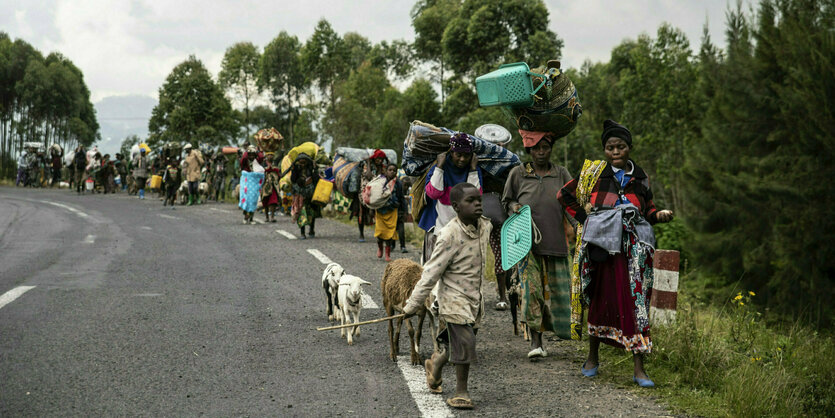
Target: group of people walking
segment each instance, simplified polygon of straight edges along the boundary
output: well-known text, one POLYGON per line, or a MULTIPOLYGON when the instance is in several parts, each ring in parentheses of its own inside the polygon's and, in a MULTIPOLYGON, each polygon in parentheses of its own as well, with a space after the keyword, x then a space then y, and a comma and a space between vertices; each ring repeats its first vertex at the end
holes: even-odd
MULTIPOLYGON (((673 211, 656 209, 646 172, 629 156, 634 143, 629 128, 607 119, 603 126, 600 143, 606 160, 586 161, 579 175, 572 177, 567 169, 551 161, 551 153, 557 137, 549 132, 520 131, 525 150, 531 159, 511 169, 501 191, 501 204, 504 214, 492 215, 499 218, 519 212, 524 205, 530 208, 534 228, 542 237, 534 243, 528 255, 508 272, 496 268, 497 276, 513 274, 520 278, 520 291, 525 324, 530 331, 531 347, 527 357, 533 360, 549 355, 542 339, 546 331, 562 339, 580 339, 583 314, 586 310, 586 332, 589 338, 589 354, 579 371, 583 377, 597 376, 600 362, 598 352, 601 343, 632 351, 634 367, 633 381, 643 388, 655 385, 644 369, 643 356, 653 349, 648 316, 652 285, 652 261, 655 245, 652 224, 673 220, 673 211), (574 255, 569 254, 573 242, 574 255)), ((487 256, 479 249, 490 243, 496 260, 502 260, 495 232, 504 219, 484 222, 482 203, 489 200, 481 171, 467 134, 458 133, 451 138, 449 151, 440 155, 425 177, 427 207, 421 215, 419 225, 426 230, 424 273, 404 308, 407 317, 415 314, 436 284, 439 318, 445 325, 438 339, 446 347, 426 361, 427 384, 431 392, 439 392, 442 367, 449 362, 456 365, 456 391, 447 401, 450 406, 467 409, 473 406, 467 387, 469 366, 475 359, 475 337, 483 312, 484 301, 480 287, 487 256), (474 203, 472 194, 486 196, 474 203)), ((498 280, 500 297, 497 309, 506 308, 503 280, 498 280)))

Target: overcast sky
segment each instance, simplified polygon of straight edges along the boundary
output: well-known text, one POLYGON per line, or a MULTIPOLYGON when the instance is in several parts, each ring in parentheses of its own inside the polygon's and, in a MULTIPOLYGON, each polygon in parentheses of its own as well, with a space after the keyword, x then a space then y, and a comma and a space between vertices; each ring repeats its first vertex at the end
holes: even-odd
MULTIPOLYGON (((250 41, 262 48, 282 30, 297 35, 304 43, 321 17, 327 19, 340 34, 354 30, 374 41, 414 38, 409 13, 415 1, 343 0, 262 1, 244 0, 123 0, 0 0, 0 31, 5 31, 13 38, 22 38, 46 54, 57 50, 71 59, 83 72, 94 102, 111 95, 141 94, 156 97, 157 91, 172 68, 193 53, 216 75, 226 48, 239 41, 250 41)), ((693 47, 698 48, 703 25, 707 21, 715 44, 724 44, 724 18, 728 0, 606 0, 546 0, 552 29, 564 40, 563 67, 579 67, 585 59, 607 61, 612 48, 626 38, 634 38, 643 32, 654 35, 661 22, 668 22, 686 32, 693 47)))

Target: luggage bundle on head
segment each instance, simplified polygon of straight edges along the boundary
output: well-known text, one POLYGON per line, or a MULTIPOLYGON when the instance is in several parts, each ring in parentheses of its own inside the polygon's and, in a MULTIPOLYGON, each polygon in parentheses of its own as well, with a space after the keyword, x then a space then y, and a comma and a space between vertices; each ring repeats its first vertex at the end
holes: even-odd
MULTIPOLYGON (((415 121, 410 124, 410 128, 404 143, 403 160, 402 167, 406 175, 413 176, 421 176, 435 161, 438 154, 449 150, 449 139, 455 132, 449 129, 435 126, 419 121, 415 121)), ((470 134, 473 141, 473 149, 478 158, 478 164, 485 172, 497 177, 503 178, 509 169, 521 163, 517 155, 499 145, 470 134)))
POLYGON ((346 197, 351 197, 356 196, 359 191, 360 185, 360 162, 350 162, 341 156, 337 156, 334 162, 333 169, 334 181, 336 190, 346 197))
POLYGON ((172 158, 176 158, 180 157, 182 151, 182 147, 180 143, 176 142, 169 142, 164 144, 162 149, 162 153, 163 157, 168 159, 172 158))
POLYGON ((552 132, 558 137, 563 137, 572 131, 582 113, 582 109, 575 87, 567 75, 560 70, 560 61, 551 60, 544 66, 529 71, 524 63, 505 64, 495 71, 477 78, 476 86, 481 106, 501 106, 513 117, 519 129, 531 131, 552 132))
MULTIPOLYGON (((334 154, 336 158, 342 157, 349 162, 357 162, 369 159, 374 152, 375 149, 363 148, 337 147, 334 154)), ((380 149, 385 153, 387 158, 390 163, 397 164, 397 154, 395 150, 391 149, 380 149)))
MULTIPOLYGON (((279 150, 284 138, 279 131, 272 127, 259 130, 254 136, 256 145, 264 152, 275 152, 279 150)), ((309 155, 314 158, 315 154, 309 155)))
POLYGON ((331 161, 323 147, 321 147, 314 143, 307 141, 289 150, 287 154, 290 157, 291 161, 295 161, 299 154, 303 153, 307 155, 317 164, 321 166, 327 166, 331 164, 331 161))

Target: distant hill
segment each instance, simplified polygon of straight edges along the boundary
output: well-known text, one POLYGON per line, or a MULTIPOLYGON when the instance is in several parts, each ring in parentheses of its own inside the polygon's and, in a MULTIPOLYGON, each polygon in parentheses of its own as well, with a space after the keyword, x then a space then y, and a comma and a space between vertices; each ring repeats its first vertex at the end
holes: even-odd
POLYGON ((152 97, 140 95, 127 95, 125 96, 112 96, 106 97, 94 104, 97 114, 97 118, 100 125, 101 140, 96 144, 101 152, 113 154, 119 150, 122 140, 126 137, 134 134, 144 139, 148 136, 148 123, 153 109, 158 101, 152 97))

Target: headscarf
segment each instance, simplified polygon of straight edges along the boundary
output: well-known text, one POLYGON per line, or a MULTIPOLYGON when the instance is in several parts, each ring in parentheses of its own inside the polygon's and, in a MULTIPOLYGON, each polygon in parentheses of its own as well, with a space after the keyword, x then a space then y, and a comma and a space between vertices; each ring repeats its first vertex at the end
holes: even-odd
POLYGON ((605 148, 607 140, 613 137, 617 137, 625 141, 630 148, 632 145, 632 136, 630 131, 624 126, 610 119, 606 119, 603 124, 603 132, 601 136, 602 146, 605 148))
POLYGON ((452 152, 465 153, 473 153, 473 144, 472 140, 468 134, 460 132, 451 136, 449 141, 450 145, 450 149, 452 152))
POLYGON ((544 138, 549 144, 553 146, 553 139, 555 135, 551 132, 529 131, 520 129, 519 132, 522 138, 524 148, 531 148, 535 146, 544 138))
POLYGON ((383 159, 387 160, 387 155, 380 149, 376 149, 369 158, 372 159, 383 159))

